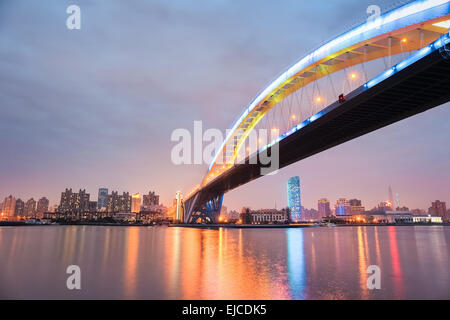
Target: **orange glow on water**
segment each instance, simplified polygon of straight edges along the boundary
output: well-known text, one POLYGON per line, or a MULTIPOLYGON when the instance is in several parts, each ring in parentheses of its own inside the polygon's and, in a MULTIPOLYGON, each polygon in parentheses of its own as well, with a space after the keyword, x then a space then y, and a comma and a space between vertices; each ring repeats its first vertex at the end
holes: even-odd
POLYGON ((394 290, 397 298, 402 298, 403 294, 402 273, 398 248, 396 230, 395 226, 388 226, 389 243, 392 260, 392 269, 394 278, 393 280, 394 286, 394 290))

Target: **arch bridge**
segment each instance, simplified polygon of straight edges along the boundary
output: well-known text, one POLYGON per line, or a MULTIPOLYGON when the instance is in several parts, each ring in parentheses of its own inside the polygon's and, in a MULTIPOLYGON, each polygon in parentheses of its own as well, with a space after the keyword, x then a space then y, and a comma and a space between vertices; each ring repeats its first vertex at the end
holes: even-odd
POLYGON ((383 14, 376 19, 366 22, 326 43, 302 58, 273 81, 246 107, 233 124, 223 144, 215 155, 201 184, 183 198, 183 219, 185 223, 216 222, 220 212, 224 193, 264 175, 261 170, 268 167, 267 162, 262 161, 262 156, 273 158, 277 156, 276 170, 322 151, 444 103, 450 100, 450 0, 425 0, 411 2, 383 14), (256 144, 250 142, 254 132, 278 133, 266 143, 259 138, 256 144))

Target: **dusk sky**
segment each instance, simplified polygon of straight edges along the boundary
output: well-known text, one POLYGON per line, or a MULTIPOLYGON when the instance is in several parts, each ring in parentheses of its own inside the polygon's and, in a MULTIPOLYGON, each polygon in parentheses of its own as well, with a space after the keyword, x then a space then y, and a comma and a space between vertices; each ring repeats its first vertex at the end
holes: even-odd
MULTIPOLYGON (((248 104, 271 80, 315 47, 365 19, 368 5, 375 4, 387 9, 394 1, 352 0, 326 1, 195 0, 191 1, 62 1, 34 1, 0 0, 0 200, 11 194, 24 200, 46 196, 52 204, 58 203, 61 191, 68 187, 75 189, 85 188, 96 201, 99 186, 114 190, 145 193, 154 189, 166 205, 171 204, 177 190, 187 192, 202 180, 208 165, 174 165, 171 160, 171 150, 175 143, 170 140, 171 133, 178 128, 193 130, 194 120, 202 120, 204 128, 217 128, 225 131, 248 104), (75 3, 81 7, 81 30, 68 30, 66 7, 75 3)), ((369 209, 388 198, 388 185, 399 195, 401 206, 427 209, 436 198, 450 203, 450 103, 431 110, 346 143, 284 168, 277 174, 256 180, 225 195, 224 205, 231 209, 239 209, 244 206, 259 208, 286 206, 286 183, 290 176, 300 175, 303 206, 317 208, 317 200, 325 196, 334 204, 338 197, 357 198, 369 209)))

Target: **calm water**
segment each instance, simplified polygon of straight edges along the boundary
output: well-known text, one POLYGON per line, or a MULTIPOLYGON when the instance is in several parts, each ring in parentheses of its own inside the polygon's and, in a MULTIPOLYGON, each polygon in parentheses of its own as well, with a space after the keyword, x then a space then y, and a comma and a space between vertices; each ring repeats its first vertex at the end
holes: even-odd
POLYGON ((293 229, 227 229, 213 230, 182 228, 151 227, 46 226, 42 227, 0 227, 0 298, 46 298, 179 299, 395 299, 401 298, 450 299, 450 227, 348 227, 293 229), (73 264, 81 267, 81 290, 67 290, 66 285, 66 267, 73 264), (366 284, 367 277, 366 270, 369 265, 378 265, 381 269, 381 290, 368 290, 366 284))

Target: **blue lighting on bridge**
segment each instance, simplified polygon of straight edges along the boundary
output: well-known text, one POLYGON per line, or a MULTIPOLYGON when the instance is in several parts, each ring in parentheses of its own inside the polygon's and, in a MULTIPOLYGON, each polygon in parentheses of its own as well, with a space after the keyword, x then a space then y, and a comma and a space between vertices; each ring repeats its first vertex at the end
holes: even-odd
POLYGON ((450 42, 450 38, 449 34, 445 34, 439 38, 439 39, 416 52, 409 57, 377 76, 363 85, 365 89, 369 89, 376 85, 385 80, 394 74, 402 70, 431 53, 437 50, 450 42))
MULTIPOLYGON (((392 67, 382 73, 366 83, 362 87, 365 89, 369 89, 393 75, 414 63, 432 52, 449 43, 450 43, 450 34, 445 34, 437 40, 431 44, 421 49, 409 57, 392 67)), ((258 151, 261 152, 271 147, 286 137, 299 130, 318 119, 327 113, 327 109, 324 109, 298 124, 285 133, 281 135, 277 138, 265 146, 258 151)))
MULTIPOLYGON (((434 19, 448 13, 450 0, 420 0, 405 5, 386 13, 374 20, 364 23, 357 27, 339 36, 328 42, 304 57, 273 81, 256 97, 233 124, 232 128, 216 154, 209 165, 209 169, 211 169, 219 155, 238 127, 260 102, 264 101, 275 90, 286 81, 302 70, 328 56, 355 44, 408 26, 420 22, 434 19)), ((377 78, 373 79, 363 86, 368 89, 415 61, 410 62, 406 62, 397 69, 388 70, 377 78)), ((427 55, 427 50, 427 46, 422 54, 427 55)), ((317 120, 317 117, 310 120, 311 121, 317 120)))

